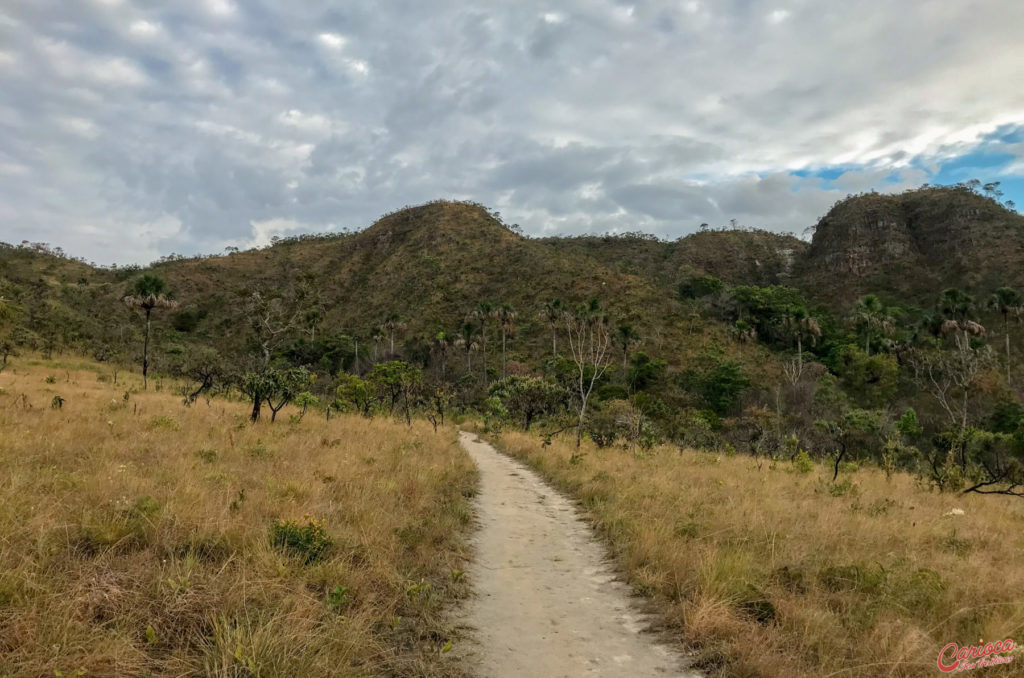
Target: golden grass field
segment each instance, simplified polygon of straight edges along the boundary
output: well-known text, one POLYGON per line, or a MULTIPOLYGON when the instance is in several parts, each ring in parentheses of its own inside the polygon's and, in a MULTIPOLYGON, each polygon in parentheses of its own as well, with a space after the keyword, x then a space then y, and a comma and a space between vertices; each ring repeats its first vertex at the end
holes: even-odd
POLYGON ((290 423, 286 409, 276 424, 249 425, 247 404, 218 399, 185 407, 166 381, 161 392, 140 393, 141 379, 124 371, 114 386, 107 368, 94 364, 19 360, 0 376, 0 676, 460 676, 463 672, 448 650, 453 637, 446 608, 466 592, 462 577, 476 472, 450 429, 434 433, 429 424, 343 416, 327 421, 318 413, 290 423), (301 552, 272 546, 271 531, 279 520, 296 520, 298 529, 320 520, 333 545, 324 557, 307 562, 301 552), (50 406, 57 395, 65 399, 61 409, 50 406))
MULTIPOLYGON (((1024 499, 936 493, 920 486, 907 474, 888 478, 878 469, 864 469, 840 476, 839 488, 830 490, 831 468, 799 473, 792 464, 661 447, 639 456, 623 449, 599 449, 585 444, 583 462, 570 464, 574 441, 563 438, 544 448, 538 436, 509 431, 494 437, 498 447, 530 464, 579 501, 610 545, 620 566, 635 589, 654 598, 673 634, 692 651, 697 665, 709 676, 877 678, 942 675, 935 664, 940 650, 949 642, 968 645, 1011 638, 1024 643, 1024 499), (960 508, 964 515, 944 515, 960 508)), ((1010 665, 970 671, 980 677, 1023 675, 1020 651, 1010 665)))

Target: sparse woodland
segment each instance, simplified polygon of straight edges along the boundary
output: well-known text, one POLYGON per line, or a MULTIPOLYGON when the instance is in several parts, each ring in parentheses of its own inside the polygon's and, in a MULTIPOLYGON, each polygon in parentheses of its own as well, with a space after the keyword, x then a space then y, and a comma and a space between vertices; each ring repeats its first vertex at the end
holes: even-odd
MULTIPOLYGON (((0 249, 0 376, 16 380, 0 397, 5 428, 81 412, 75 390, 57 393, 69 404, 43 408, 38 383, 23 393, 21 363, 89 355, 106 388, 126 393, 113 430, 142 426, 148 441, 160 427, 152 416, 129 418, 123 408, 158 398, 171 421, 198 418, 216 446, 238 450, 277 441, 342 437, 325 431, 381 429, 392 442, 407 432, 434 462, 440 439, 451 445, 451 423, 474 421, 585 501, 635 585, 670 602, 669 614, 710 675, 926 675, 919 652, 943 633, 1012 634, 1024 621, 1022 602, 960 585, 961 578, 1019 578, 1008 550, 1022 547, 1010 526, 1024 517, 1024 218, 997 203, 998 186, 965 185, 890 196, 851 196, 820 222, 813 243, 757 231, 708 231, 671 243, 635 235, 533 240, 477 205, 441 202, 388 214, 365 232, 280 241, 264 249, 195 259, 174 257, 144 269, 99 269, 30 244, 0 249), (819 625, 867 643, 903 642, 884 651, 884 671, 841 671, 852 662, 868 667, 870 656, 836 657, 840 648, 809 629, 819 625), (942 515, 944 507, 967 507, 1007 533, 1005 546, 942 515), (896 526, 868 540, 865 529, 888 516, 913 533, 919 506, 927 533, 903 556, 896 526), (847 549, 809 556, 807 541, 849 539, 847 549), (773 664, 755 656, 752 638, 793 661, 773 664), (948 258, 918 267, 920 251, 952 245, 948 258), (956 599, 973 596, 987 611, 962 617, 956 599), (689 482, 703 485, 694 497, 670 499, 689 482), (648 532, 631 531, 636 514, 651 520, 648 532), (227 429, 209 419, 213 407, 232 422, 227 429), (914 262, 902 271, 887 262, 898 255, 914 262), (771 505, 753 500, 776 486, 771 505), (895 255, 896 230, 907 238, 895 255), (832 521, 831 531, 807 522, 832 521)), ((101 520, 121 521, 147 558, 173 551, 184 536, 150 538, 150 513, 131 504, 101 520)), ((269 481, 241 481, 242 469, 214 471, 189 458, 229 493, 269 481)), ((121 537, 77 536, 59 548, 118 552, 121 537)), ((125 501, 175 504, 174 492, 138 486, 125 501)), ((75 461, 52 462, 74 487, 85 482, 75 461)), ((201 627, 207 635, 243 633, 237 621, 201 627)), ((148 444, 123 453, 140 463, 157 449, 148 444)), ((81 530, 101 517, 59 518, 81 530)), ((307 543, 313 535, 282 535, 279 544, 307 543)), ((109 436, 108 429, 89 418, 90 435, 109 436)), ((39 493, 23 458, 18 473, 39 493)), ((329 464, 330 451, 317 451, 313 466, 329 464)), ((274 464, 307 464, 282 452, 274 464)), ((319 591, 339 578, 314 577, 319 591)), ((298 498, 322 493, 295 485, 298 498)), ((337 479, 348 470, 321 471, 337 479)))

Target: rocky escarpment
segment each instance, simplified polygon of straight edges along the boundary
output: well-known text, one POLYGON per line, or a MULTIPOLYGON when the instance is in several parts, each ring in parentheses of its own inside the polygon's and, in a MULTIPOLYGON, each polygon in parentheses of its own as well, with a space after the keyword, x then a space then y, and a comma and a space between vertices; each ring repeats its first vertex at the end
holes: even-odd
POLYGON ((895 195, 869 194, 852 197, 836 204, 817 224, 812 243, 797 265, 796 280, 808 293, 827 301, 844 303, 870 292, 929 303, 942 288, 956 286, 983 293, 1001 285, 1024 285, 1024 218, 993 200, 961 187, 926 188, 895 195))

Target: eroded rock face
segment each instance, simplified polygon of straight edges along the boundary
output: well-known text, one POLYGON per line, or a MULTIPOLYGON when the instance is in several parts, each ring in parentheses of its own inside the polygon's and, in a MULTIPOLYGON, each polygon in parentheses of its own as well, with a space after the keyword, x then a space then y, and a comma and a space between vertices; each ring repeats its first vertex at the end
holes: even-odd
POLYGON ((839 202, 818 224, 810 247, 797 264, 795 277, 800 285, 817 296, 834 301, 849 300, 868 292, 886 293, 923 301, 934 298, 942 287, 956 286, 985 292, 1002 285, 1024 284, 1024 218, 990 199, 964 189, 948 188, 927 188, 896 195, 866 194, 839 202))

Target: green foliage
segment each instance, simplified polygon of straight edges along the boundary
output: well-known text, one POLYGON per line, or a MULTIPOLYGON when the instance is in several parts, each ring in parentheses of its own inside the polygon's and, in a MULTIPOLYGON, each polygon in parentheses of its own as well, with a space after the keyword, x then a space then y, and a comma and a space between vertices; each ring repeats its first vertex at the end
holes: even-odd
POLYGON ((908 408, 894 424, 895 429, 901 434, 909 438, 914 438, 922 434, 923 430, 918 421, 917 414, 913 408, 908 408))
POLYGON ((813 471, 815 467, 814 463, 810 456, 806 450, 801 449, 793 459, 794 469, 800 473, 809 473, 813 471))
POLYGON ((989 418, 988 425, 989 430, 998 433, 1014 433, 1019 429, 1024 419, 1024 405, 1015 400, 1004 399, 997 402, 992 413, 989 418))
POLYGON ((352 601, 350 588, 344 586, 338 585, 328 593, 327 600, 328 608, 337 613, 340 613, 346 609, 352 601))
POLYGON ((373 406, 376 401, 376 386, 354 374, 340 373, 337 378, 336 396, 339 407, 342 411, 354 411, 366 416, 370 416, 373 406))
POLYGON ((899 367, 894 356, 887 354, 868 355, 858 347, 853 345, 847 345, 840 348, 837 370, 840 377, 840 382, 846 392, 855 402, 863 407, 881 407, 891 401, 897 389, 899 367))
POLYGON ((634 390, 642 390, 660 381, 665 373, 668 362, 662 359, 653 358, 643 351, 638 351, 632 354, 628 371, 626 377, 627 381, 634 390))
POLYGON ((750 380, 745 374, 742 366, 738 361, 712 353, 705 353, 694 361, 694 366, 680 375, 680 382, 683 387, 700 396, 705 403, 716 413, 722 415, 726 414, 735 407, 740 397, 750 386, 750 380))
POLYGON ((149 274, 145 274, 136 279, 131 289, 132 294, 142 297, 164 295, 168 295, 168 288, 166 282, 161 278, 155 275, 149 274))
POLYGON ((559 414, 565 410, 569 396, 568 392, 560 386, 544 379, 526 376, 510 376, 493 384, 489 390, 490 396, 499 398, 505 411, 520 420, 524 430, 528 430, 537 417, 559 414))
POLYGON ((778 285, 764 287, 740 285, 733 289, 732 296, 741 320, 748 320, 754 327, 758 336, 766 340, 776 341, 782 338, 786 319, 799 315, 806 315, 806 303, 801 293, 794 288, 778 285))
POLYGON ((678 284, 678 290, 679 296, 683 299, 695 299, 705 297, 720 292, 725 289, 725 283, 720 279, 710 275, 691 275, 678 284))
POLYGON ((307 564, 321 560, 328 554, 333 546, 333 540, 324 528, 324 521, 307 516, 304 521, 290 520, 282 520, 275 523, 272 528, 271 535, 271 545, 280 551, 296 556, 307 564))

